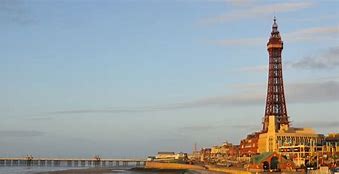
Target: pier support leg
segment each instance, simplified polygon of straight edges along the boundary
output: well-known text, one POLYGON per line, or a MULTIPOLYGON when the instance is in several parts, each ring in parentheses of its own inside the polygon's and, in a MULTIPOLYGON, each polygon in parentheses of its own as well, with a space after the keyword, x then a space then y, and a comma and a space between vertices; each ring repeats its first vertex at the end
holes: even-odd
POLYGON ((123 164, 124 167, 128 166, 128 162, 124 161, 123 164))

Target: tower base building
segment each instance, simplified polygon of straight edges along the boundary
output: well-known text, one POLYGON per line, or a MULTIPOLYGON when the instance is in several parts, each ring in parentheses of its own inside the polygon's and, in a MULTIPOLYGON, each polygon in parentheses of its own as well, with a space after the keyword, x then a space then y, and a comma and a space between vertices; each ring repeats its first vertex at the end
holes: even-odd
POLYGON ((280 152, 279 148, 282 147, 302 145, 307 146, 316 146, 320 144, 321 144, 324 139, 324 135, 320 134, 317 134, 313 129, 309 128, 302 128, 286 127, 288 128, 281 127, 278 130, 276 127, 276 117, 274 116, 269 116, 269 121, 268 128, 267 132, 266 132, 259 134, 258 145, 258 153, 269 152, 280 152))

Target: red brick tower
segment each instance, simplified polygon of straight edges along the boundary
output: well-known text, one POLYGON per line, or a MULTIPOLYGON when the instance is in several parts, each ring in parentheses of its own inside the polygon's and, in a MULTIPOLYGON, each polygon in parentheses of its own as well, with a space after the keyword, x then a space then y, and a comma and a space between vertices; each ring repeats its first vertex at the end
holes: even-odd
POLYGON ((263 132, 267 132, 269 116, 276 116, 276 126, 278 130, 283 126, 288 128, 289 124, 285 99, 283 80, 282 68, 282 64, 281 53, 283 49, 283 43, 280 35, 278 30, 278 26, 276 22, 276 18, 274 16, 274 23, 273 23, 271 35, 267 44, 267 48, 269 55, 269 66, 268 81, 267 94, 265 111, 265 115, 263 121, 263 132))

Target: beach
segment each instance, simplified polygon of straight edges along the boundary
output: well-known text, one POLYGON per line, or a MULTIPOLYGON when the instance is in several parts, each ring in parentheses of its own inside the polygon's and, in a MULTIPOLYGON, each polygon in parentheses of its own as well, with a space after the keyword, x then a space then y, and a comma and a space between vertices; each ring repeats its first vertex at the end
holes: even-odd
POLYGON ((103 168, 91 168, 87 169, 72 169, 59 171, 39 172, 35 174, 133 174, 144 173, 153 174, 157 173, 166 174, 183 174, 188 172, 188 170, 164 169, 145 169, 141 168, 137 169, 132 169, 122 170, 103 168))
POLYGON ((102 168, 91 168, 87 169, 72 169, 60 171, 41 172, 35 173, 38 174, 136 174, 140 173, 149 174, 221 174, 224 172, 216 172, 205 170, 193 170, 173 169, 146 169, 142 168, 126 170, 105 169, 102 168))

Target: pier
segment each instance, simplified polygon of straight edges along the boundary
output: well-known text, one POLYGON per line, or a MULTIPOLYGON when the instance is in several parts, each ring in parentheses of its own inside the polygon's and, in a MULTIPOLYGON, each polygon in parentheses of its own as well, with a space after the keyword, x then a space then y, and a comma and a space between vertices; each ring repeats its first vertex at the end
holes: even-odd
POLYGON ((10 158, 0 158, 0 167, 22 166, 26 166, 49 167, 101 167, 105 168, 105 167, 109 168, 114 167, 122 167, 126 168, 131 167, 140 167, 145 166, 146 160, 142 159, 103 159, 97 156, 93 158, 89 159, 81 158, 34 158, 31 156, 26 156, 28 157, 10 158))

